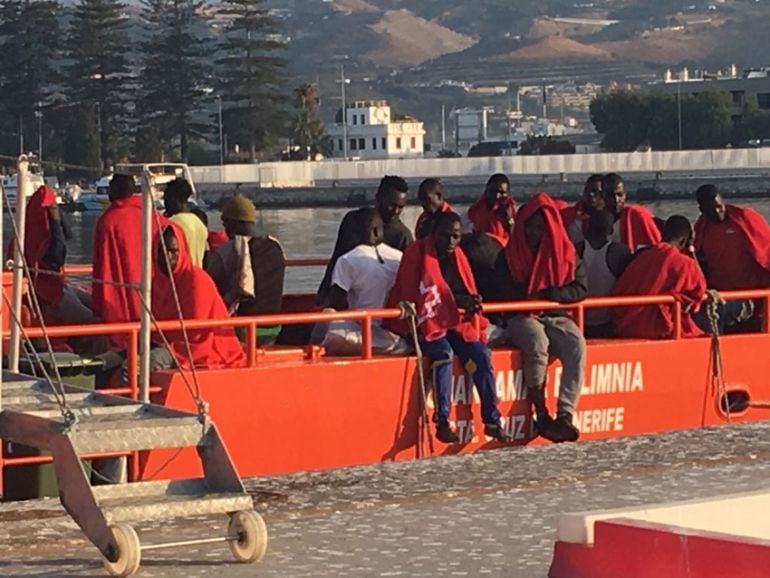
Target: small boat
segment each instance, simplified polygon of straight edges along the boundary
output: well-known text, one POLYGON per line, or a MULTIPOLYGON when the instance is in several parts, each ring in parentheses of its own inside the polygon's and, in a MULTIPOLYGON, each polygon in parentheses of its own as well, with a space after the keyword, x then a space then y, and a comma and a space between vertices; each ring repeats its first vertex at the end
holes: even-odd
MULTIPOLYGON (((4 192, 10 206, 15 209, 18 190, 18 175, 16 173, 4 177, 2 184, 2 189, 4 192)), ((31 197, 38 188, 47 184, 43 174, 39 172, 30 172, 30 186, 27 193, 27 198, 31 197)))

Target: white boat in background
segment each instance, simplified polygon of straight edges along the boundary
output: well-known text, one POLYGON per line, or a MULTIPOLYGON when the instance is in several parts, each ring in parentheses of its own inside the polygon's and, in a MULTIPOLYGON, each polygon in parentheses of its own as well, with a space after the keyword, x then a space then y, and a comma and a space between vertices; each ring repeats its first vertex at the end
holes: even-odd
MULTIPOLYGON (((2 188, 7 199, 11 207, 15 209, 18 189, 18 175, 16 174, 5 176, 2 183, 2 188)), ((29 176, 30 180, 30 186, 28 189, 27 198, 31 197, 36 192, 40 186, 47 185, 42 173, 30 172, 29 176)))
POLYGON ((194 183, 188 165, 181 163, 146 163, 142 164, 118 164, 115 168, 116 173, 133 175, 139 185, 146 180, 156 204, 162 202, 165 189, 168 184, 177 178, 183 178, 189 182, 193 191, 192 202, 197 203, 197 194, 194 183))

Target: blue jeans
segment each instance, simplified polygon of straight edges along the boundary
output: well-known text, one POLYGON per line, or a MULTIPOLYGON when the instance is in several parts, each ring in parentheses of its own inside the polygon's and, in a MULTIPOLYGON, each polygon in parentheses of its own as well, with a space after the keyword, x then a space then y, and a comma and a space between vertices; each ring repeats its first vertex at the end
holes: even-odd
POLYGON ((431 361, 434 369, 434 389, 436 401, 436 412, 433 418, 439 426, 448 424, 451 405, 452 383, 452 365, 454 353, 459 356, 463 366, 470 360, 475 364, 476 368, 473 374, 473 380, 480 394, 483 423, 496 425, 500 423, 500 414, 497 407, 497 401, 495 381, 491 360, 491 352, 481 341, 467 342, 456 332, 448 331, 445 337, 431 342, 422 341, 421 345, 424 353, 431 361))

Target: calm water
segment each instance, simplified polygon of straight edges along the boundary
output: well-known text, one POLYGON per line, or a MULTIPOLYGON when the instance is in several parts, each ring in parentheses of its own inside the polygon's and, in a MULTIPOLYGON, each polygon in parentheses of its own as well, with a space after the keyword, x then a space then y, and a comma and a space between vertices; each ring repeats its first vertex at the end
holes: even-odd
MULTIPOLYGON (((297 208, 291 209, 267 209, 258 212, 258 226, 263 234, 269 234, 280 240, 288 258, 328 257, 333 247, 339 223, 349 208, 297 208)), ((68 246, 68 263, 87 263, 91 261, 92 247, 92 233, 98 213, 72 214, 73 237, 68 246)), ((323 272, 317 268, 291 268, 287 275, 287 291, 315 290, 323 272)), ((664 201, 647 204, 658 217, 665 218, 674 214, 682 214, 693 220, 698 216, 697 206, 691 201, 664 201)), ((413 229, 421 207, 411 206, 405 209, 402 219, 407 226, 413 229)), ((770 200, 754 200, 746 202, 770 221, 770 200)), ((210 228, 220 228, 219 212, 210 212, 210 228)), ((4 247, 7 243, 10 226, 6 217, 4 224, 4 247)), ((464 210, 466 206, 458 205, 456 210, 464 210)))

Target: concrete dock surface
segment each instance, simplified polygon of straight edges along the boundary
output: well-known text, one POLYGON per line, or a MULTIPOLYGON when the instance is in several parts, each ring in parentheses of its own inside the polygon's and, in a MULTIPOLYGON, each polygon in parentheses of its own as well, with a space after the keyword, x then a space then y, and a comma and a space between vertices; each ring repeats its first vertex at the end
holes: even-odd
MULTIPOLYGON (((770 421, 606 441, 507 449, 329 471, 245 480, 248 489, 269 526, 270 544, 264 560, 254 565, 235 564, 225 544, 145 551, 138 576, 167 578, 195 576, 239 577, 380 576, 446 576, 547 577, 560 513, 709 497, 770 488, 770 421)), ((97 550, 86 541, 55 499, 0 504, 0 576, 105 576, 97 550)), ((143 545, 226 534, 226 516, 150 523, 136 526, 143 545)))

